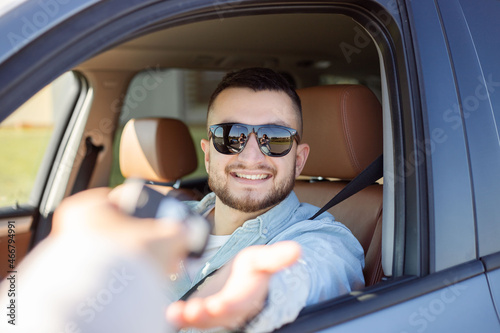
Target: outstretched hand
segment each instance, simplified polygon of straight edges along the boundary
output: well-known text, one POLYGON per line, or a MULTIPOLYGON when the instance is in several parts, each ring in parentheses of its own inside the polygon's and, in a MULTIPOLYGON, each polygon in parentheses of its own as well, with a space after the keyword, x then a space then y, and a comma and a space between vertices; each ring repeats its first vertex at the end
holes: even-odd
POLYGON ((273 274, 295 263, 300 255, 300 247, 296 242, 286 241, 267 246, 253 246, 243 250, 228 264, 203 284, 202 289, 193 295, 189 300, 174 302, 167 310, 167 319, 178 327, 195 327, 199 328, 222 327, 233 329, 241 327, 259 313, 264 306, 268 291, 269 280, 273 274))
MULTIPOLYGON (((225 327, 231 329, 241 327, 255 316, 263 309, 268 292, 268 284, 272 275, 296 262, 301 252, 299 245, 291 240, 267 246, 252 246, 243 250, 232 260, 206 281, 199 290, 187 301, 179 301, 171 304, 167 311, 167 321, 180 328, 185 327, 210 328, 215 327, 225 327)), ((185 234, 181 223, 159 223, 154 219, 139 219, 126 215, 119 209, 115 198, 110 198, 110 190, 101 188, 82 192, 64 200, 55 213, 51 237, 89 236, 96 235, 104 236, 122 246, 127 252, 145 252, 150 256, 167 272, 172 272, 178 261, 187 255, 185 234)))

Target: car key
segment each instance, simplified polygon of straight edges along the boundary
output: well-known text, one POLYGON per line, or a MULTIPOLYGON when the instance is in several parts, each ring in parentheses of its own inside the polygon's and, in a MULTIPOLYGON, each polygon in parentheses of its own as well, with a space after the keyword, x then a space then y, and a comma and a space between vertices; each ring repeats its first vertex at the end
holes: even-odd
POLYGON ((175 198, 175 190, 170 191, 166 196, 146 185, 143 181, 135 179, 128 179, 124 185, 125 187, 119 205, 121 210, 130 215, 140 218, 156 218, 160 221, 166 218, 181 221, 185 224, 188 230, 187 237, 189 257, 200 257, 205 249, 211 229, 211 225, 204 217, 193 211, 185 204, 181 201, 175 198))

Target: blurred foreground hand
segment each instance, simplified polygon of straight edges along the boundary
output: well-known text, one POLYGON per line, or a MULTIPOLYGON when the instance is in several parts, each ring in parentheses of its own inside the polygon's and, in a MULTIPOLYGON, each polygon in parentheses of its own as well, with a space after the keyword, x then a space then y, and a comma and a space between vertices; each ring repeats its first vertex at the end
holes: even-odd
MULTIPOLYGON (((268 246, 250 247, 242 251, 204 284, 202 289, 185 302, 181 301, 168 305, 164 290, 165 276, 175 271, 179 263, 187 254, 187 243, 186 230, 180 221, 135 218, 124 213, 117 205, 120 196, 105 187, 81 192, 65 199, 54 213, 52 233, 31 251, 18 268, 16 284, 16 310, 18 315, 15 326, 0 322, 0 332, 66 332, 93 333, 116 332, 129 333, 142 331, 164 333, 182 327, 210 328, 215 327, 237 328, 243 325, 261 311, 268 293, 268 284, 272 274, 294 263, 300 255, 300 246, 293 242, 284 242, 268 246)), ((0 306, 4 308, 10 304, 7 291, 11 284, 2 282, 0 286, 0 306)))

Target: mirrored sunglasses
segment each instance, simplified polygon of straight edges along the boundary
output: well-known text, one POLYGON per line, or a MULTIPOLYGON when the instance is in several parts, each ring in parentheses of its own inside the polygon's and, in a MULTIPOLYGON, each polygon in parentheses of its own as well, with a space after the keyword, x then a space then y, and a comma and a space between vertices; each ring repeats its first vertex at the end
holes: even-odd
POLYGON ((224 123, 209 126, 209 139, 212 139, 215 149, 220 153, 228 155, 238 154, 242 152, 248 140, 249 135, 253 132, 256 136, 259 147, 262 153, 268 156, 275 157, 285 156, 292 148, 294 139, 299 143, 299 136, 296 130, 287 127, 276 125, 249 125, 238 123, 224 123))

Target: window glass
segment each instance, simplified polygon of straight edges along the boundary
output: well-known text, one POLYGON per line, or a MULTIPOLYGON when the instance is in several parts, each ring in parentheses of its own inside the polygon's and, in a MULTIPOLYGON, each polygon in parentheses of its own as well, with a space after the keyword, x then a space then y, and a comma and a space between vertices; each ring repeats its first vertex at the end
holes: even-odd
POLYGON ((147 69, 134 77, 128 89, 121 112, 114 148, 112 172, 109 185, 113 187, 122 183, 124 179, 119 168, 119 144, 122 130, 128 120, 134 118, 157 117, 166 117, 178 119, 184 122, 188 127, 194 142, 198 157, 198 168, 184 179, 206 177, 206 173, 203 160, 203 153, 199 144, 201 139, 207 137, 206 128, 206 116, 208 100, 217 85, 226 73, 222 71, 210 71, 175 69, 147 69))
POLYGON ((78 84, 73 74, 68 72, 44 88, 26 102, 0 124, 0 207, 10 206, 27 202, 36 180, 37 173, 41 165, 50 140, 58 121, 64 119, 63 113, 67 112, 67 104, 76 97, 78 84))

